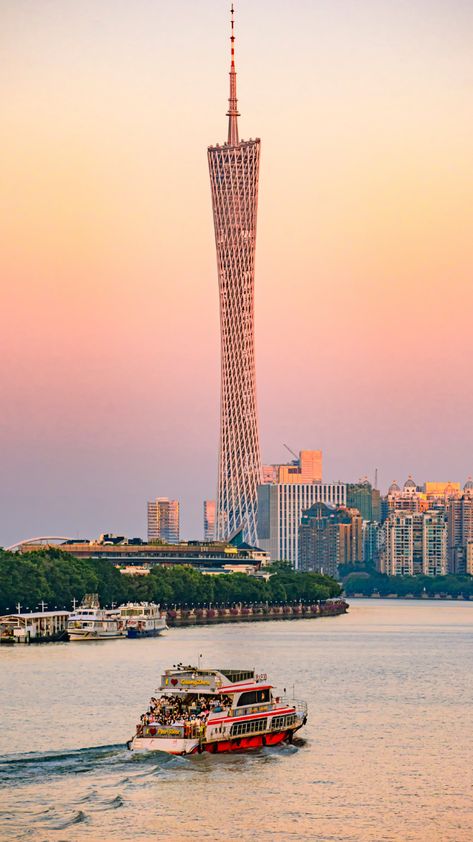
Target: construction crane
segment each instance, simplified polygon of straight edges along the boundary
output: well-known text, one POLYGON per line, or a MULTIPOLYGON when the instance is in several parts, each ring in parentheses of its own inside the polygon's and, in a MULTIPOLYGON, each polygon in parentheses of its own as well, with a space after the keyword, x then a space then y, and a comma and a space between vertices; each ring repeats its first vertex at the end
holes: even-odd
POLYGON ((287 444, 283 443, 284 448, 298 461, 299 459, 299 457, 287 444))

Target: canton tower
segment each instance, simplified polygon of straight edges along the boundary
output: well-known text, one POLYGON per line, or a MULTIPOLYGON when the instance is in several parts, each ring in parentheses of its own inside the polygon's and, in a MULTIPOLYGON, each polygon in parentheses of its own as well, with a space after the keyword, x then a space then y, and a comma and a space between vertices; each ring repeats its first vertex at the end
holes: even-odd
POLYGON ((261 483, 261 465, 257 413, 254 343, 254 275, 260 140, 239 141, 234 45, 234 10, 231 6, 231 61, 227 143, 208 148, 208 153, 216 247, 220 305, 221 361, 220 439, 216 522, 217 538, 227 539, 242 528, 245 541, 256 545, 257 486, 261 483))

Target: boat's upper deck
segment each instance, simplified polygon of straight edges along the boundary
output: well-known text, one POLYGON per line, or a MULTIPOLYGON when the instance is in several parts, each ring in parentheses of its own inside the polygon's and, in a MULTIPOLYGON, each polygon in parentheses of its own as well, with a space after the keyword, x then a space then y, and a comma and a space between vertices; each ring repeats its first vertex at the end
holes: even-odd
POLYGON ((233 696, 248 692, 254 693, 263 691, 265 697, 269 697, 272 686, 266 682, 266 675, 255 676, 255 670, 230 670, 206 669, 198 667, 178 665, 170 669, 166 670, 161 677, 160 691, 168 693, 184 694, 195 693, 202 695, 218 695, 222 694, 233 696))

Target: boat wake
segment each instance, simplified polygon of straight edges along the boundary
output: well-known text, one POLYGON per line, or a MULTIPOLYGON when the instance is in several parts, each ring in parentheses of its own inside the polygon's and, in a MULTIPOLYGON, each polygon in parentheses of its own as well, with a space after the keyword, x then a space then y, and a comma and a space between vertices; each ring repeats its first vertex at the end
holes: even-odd
POLYGON ((129 752, 124 744, 96 746, 81 749, 21 754, 0 755, 0 788, 7 797, 6 809, 0 810, 0 838, 14 838, 22 842, 51 841, 65 842, 65 836, 74 832, 74 838, 88 838, 97 822, 103 823, 102 813, 118 810, 127 816, 142 799, 142 793, 168 782, 184 777, 188 780, 196 775, 221 775, 224 771, 244 774, 255 763, 268 764, 281 762, 299 749, 295 740, 293 745, 286 744, 249 751, 237 751, 215 757, 206 753, 183 757, 155 751, 145 752, 129 752), (80 774, 73 784, 69 778, 80 774))
MULTIPOLYGON (((24 784, 43 783, 48 779, 70 774, 73 775, 103 772, 102 780, 109 773, 125 773, 120 782, 127 784, 138 783, 140 779, 154 776, 168 772, 186 771, 203 772, 208 770, 209 764, 214 768, 216 758, 211 758, 206 754, 181 757, 155 751, 145 752, 129 752, 124 744, 115 744, 68 750, 18 754, 0 755, 0 788, 24 784)), ((252 758, 266 759, 275 758, 294 753, 305 743, 298 738, 292 745, 286 744, 261 749, 250 752, 236 752, 218 757, 218 763, 237 763, 242 761, 243 755, 250 763, 252 758)))
POLYGON ((108 765, 114 765, 120 762, 125 762, 125 758, 128 753, 124 745, 107 745, 66 751, 18 754, 0 756, 0 786, 10 786, 16 783, 21 784, 27 777, 30 784, 35 777, 43 779, 57 775, 85 773, 96 769, 99 764, 108 765))

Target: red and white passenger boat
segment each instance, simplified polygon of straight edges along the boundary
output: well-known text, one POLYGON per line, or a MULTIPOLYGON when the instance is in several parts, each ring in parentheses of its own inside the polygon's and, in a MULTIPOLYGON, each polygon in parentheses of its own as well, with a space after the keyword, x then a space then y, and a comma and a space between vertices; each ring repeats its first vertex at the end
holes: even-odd
POLYGON ((214 753, 258 748, 262 746, 272 746, 285 741, 292 742, 293 736, 307 721, 307 703, 273 695, 273 688, 264 675, 255 675, 254 670, 228 670, 206 669, 179 665, 165 671, 161 678, 161 684, 156 696, 152 698, 147 712, 142 715, 134 736, 127 744, 130 750, 155 750, 177 755, 187 755, 205 751, 214 753))

